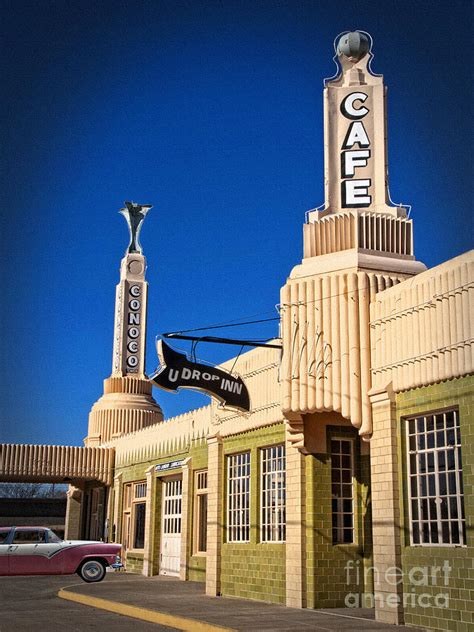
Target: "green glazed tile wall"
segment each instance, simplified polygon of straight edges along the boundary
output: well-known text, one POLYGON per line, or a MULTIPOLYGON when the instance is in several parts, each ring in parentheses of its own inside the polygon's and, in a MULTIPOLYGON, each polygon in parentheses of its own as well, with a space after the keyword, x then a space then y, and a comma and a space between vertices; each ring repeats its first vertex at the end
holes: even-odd
POLYGON ((285 554, 285 544, 263 543, 233 544, 223 544, 222 555, 221 594, 284 604, 285 600, 286 583, 285 578, 286 561, 285 554))
POLYGON ((399 443, 403 470, 400 474, 401 487, 404 491, 402 502, 402 556, 404 575, 404 589, 407 601, 405 609, 405 622, 409 625, 420 626, 435 630, 448 630, 454 632, 466 632, 474 630, 474 423, 473 406, 474 377, 471 376, 398 394, 396 399, 399 424, 399 443), (455 406, 459 408, 461 435, 467 547, 446 547, 410 546, 408 528, 408 500, 406 490, 406 462, 403 417, 455 406), (443 567, 445 560, 451 569, 447 574, 448 585, 444 584, 445 574, 437 570, 433 581, 430 574, 434 567, 443 567), (428 573, 428 585, 415 586, 414 583, 422 582, 428 573), (416 581, 410 581, 409 571, 416 581), (428 571, 416 571, 417 567, 428 571))
POLYGON ((189 574, 189 581, 195 581, 206 582, 206 557, 194 555, 195 556, 191 556, 188 564, 189 574))
POLYGON ((127 552, 126 557, 126 564, 125 564, 127 572, 137 573, 141 573, 143 568, 143 554, 132 552, 134 553, 127 552))
POLYGON ((364 567, 372 565, 371 525, 369 488, 370 484, 370 471, 369 456, 360 456, 359 441, 356 431, 346 426, 327 426, 327 453, 306 456, 307 505, 306 514, 307 586, 307 608, 327 608, 344 607, 347 595, 351 605, 364 605, 364 592, 371 592, 371 583, 364 587, 364 567), (354 438, 355 476, 354 488, 355 512, 355 543, 350 545, 334 545, 332 541, 331 465, 330 450, 330 439, 334 436, 354 438))
MULTIPOLYGON (((223 535, 221 577, 221 594, 279 603, 285 603, 286 580, 286 559, 284 543, 261 543, 259 531, 259 448, 283 443, 285 438, 284 424, 271 426, 243 433, 224 439, 224 455, 245 451, 251 451, 251 501, 250 514, 251 526, 249 543, 227 543, 225 529, 223 527, 223 535)), ((226 476, 224 476, 224 513, 221 524, 226 525, 226 496, 225 492, 226 476)))
MULTIPOLYGON (((207 444, 205 440, 199 440, 193 442, 187 451, 163 455, 156 459, 123 467, 116 470, 116 475, 122 473, 122 484, 134 481, 146 479, 146 470, 151 466, 177 459, 192 458, 191 466, 193 470, 207 468, 207 444)), ((150 535, 153 539, 152 550, 153 550, 152 573, 159 574, 161 525, 162 486, 160 480, 159 476, 155 487, 153 528, 150 535)), ((141 573, 143 568, 143 555, 137 551, 127 552, 125 557, 127 571, 141 573)), ((190 579, 205 581, 205 559, 197 562, 192 558, 190 565, 190 579)), ((182 472, 178 469, 169 472, 169 475, 182 472)))

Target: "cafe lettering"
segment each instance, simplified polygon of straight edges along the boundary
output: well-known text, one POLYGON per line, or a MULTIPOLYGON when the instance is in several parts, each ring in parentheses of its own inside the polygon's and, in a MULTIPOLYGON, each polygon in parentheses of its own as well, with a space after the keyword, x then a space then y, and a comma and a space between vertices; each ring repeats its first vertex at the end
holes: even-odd
POLYGON ((371 158, 370 141, 362 119, 369 113, 369 109, 364 105, 368 98, 368 94, 359 91, 351 93, 342 100, 340 108, 342 115, 351 122, 348 127, 347 132, 341 147, 341 196, 343 208, 361 208, 370 206, 372 200, 369 190, 371 183, 371 178, 357 178, 357 168, 367 167, 369 159, 371 158))

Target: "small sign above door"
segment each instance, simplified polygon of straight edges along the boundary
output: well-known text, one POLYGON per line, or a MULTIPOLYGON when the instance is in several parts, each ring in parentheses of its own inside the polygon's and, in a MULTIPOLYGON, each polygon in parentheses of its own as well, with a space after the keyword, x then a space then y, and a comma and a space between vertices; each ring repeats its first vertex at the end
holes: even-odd
POLYGON ((155 465, 155 470, 156 472, 160 472, 181 467, 184 463, 184 459, 180 459, 182 460, 176 460, 160 464, 155 465))

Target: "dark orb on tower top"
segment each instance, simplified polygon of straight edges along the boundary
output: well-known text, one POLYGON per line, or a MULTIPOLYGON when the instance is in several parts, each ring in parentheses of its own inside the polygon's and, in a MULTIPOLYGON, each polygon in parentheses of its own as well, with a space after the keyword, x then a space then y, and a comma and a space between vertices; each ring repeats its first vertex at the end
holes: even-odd
POLYGON ((356 63, 366 55, 370 51, 371 45, 371 41, 367 34, 360 31, 355 31, 353 32, 348 32, 342 35, 337 42, 336 51, 337 55, 345 55, 351 62, 356 63))

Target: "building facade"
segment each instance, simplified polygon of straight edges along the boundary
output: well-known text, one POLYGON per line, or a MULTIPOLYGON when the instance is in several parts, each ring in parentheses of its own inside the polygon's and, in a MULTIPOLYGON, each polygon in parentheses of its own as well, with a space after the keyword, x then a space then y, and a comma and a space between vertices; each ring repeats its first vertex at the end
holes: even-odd
POLYGON ((303 260, 291 270, 280 297, 282 349, 258 348, 231 359, 221 367, 238 372, 249 388, 251 412, 241 413, 212 402, 207 406, 164 421, 145 372, 146 300, 145 262, 132 219, 146 207, 126 204, 132 240, 121 265, 120 283, 117 287, 112 375, 104 381, 104 394, 92 407, 85 447, 67 457, 52 446, 2 446, 2 480, 35 479, 31 456, 40 448, 50 479, 71 479, 66 520, 69 537, 105 538, 123 543, 126 569, 148 575, 163 574, 206 583, 206 594, 244 597, 306 608, 374 607, 379 621, 417 625, 436 630, 469 630, 474 624, 474 493, 474 442, 472 352, 473 252, 466 253, 429 270, 415 258, 412 221, 404 207, 392 205, 388 191, 386 122, 386 91, 382 77, 370 72, 371 40, 364 32, 343 34, 337 45, 338 76, 325 82, 325 208, 308 212, 305 223, 303 260))

